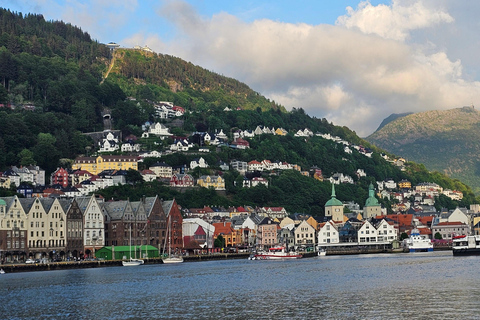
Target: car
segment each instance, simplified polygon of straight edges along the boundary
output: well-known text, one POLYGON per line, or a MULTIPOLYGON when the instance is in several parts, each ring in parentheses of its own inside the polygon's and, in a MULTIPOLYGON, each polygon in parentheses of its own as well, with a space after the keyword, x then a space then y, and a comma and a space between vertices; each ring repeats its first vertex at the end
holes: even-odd
POLYGON ((28 259, 24 262, 27 264, 34 264, 35 262, 35 260, 29 258, 30 259, 28 259))

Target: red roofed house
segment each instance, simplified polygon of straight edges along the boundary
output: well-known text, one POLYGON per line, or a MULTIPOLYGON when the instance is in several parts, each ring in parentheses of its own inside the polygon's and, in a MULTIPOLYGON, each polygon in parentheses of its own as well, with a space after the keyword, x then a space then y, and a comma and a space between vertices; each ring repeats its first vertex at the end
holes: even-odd
POLYGON ((224 239, 226 248, 227 247, 235 247, 242 244, 242 237, 241 230, 236 230, 231 226, 231 222, 218 222, 220 223, 215 223, 211 224, 215 227, 214 238, 215 239, 216 239, 221 235, 224 239))
POLYGON ((273 219, 278 218, 282 219, 283 218, 287 217, 288 214, 284 207, 263 207, 261 208, 259 208, 258 212, 259 214, 267 216, 273 219))
POLYGON ((245 140, 240 138, 236 138, 231 144, 235 146, 239 149, 244 149, 249 148, 249 142, 245 140))
POLYGON ((173 174, 170 180, 170 186, 173 187, 193 187, 195 182, 194 183, 194 179, 191 175, 187 174, 180 174, 177 173, 173 174))
POLYGON ((156 180, 157 177, 154 171, 147 169, 145 169, 140 172, 144 180, 144 181, 149 182, 156 180))
POLYGON ((263 171, 263 165, 259 162, 255 160, 251 160, 253 161, 248 162, 248 171, 263 171))
POLYGON ((406 232, 414 228, 413 221, 413 214, 391 214, 384 216, 394 221, 398 224, 398 229, 400 234, 404 232, 406 232))

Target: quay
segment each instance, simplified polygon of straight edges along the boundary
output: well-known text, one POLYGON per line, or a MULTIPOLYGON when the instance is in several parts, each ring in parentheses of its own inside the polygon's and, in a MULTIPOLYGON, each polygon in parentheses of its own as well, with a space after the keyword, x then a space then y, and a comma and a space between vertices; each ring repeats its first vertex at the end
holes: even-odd
MULTIPOLYGON (((12 264, 2 264, 0 267, 2 269, 7 273, 27 272, 38 271, 49 271, 74 269, 122 266, 122 260, 95 260, 93 261, 71 261, 29 264, 20 263, 12 264)), ((337 255, 375 254, 382 253, 404 253, 403 249, 355 248, 329 248, 326 252, 326 256, 337 255)), ((236 259, 247 259, 251 253, 215 253, 217 254, 199 255, 189 255, 183 257, 184 262, 193 262, 217 260, 236 259)), ((160 258, 149 258, 144 260, 144 264, 163 264, 163 260, 160 258)), ((304 252, 302 254, 303 258, 317 257, 317 252, 304 252)), ((451 248, 445 247, 435 248, 435 251, 451 250, 451 248)))
MULTIPOLYGON (((5 264, 0 265, 0 268, 4 270, 7 273, 21 272, 42 271, 67 270, 70 269, 95 268, 101 267, 122 266, 122 260, 95 260, 93 261, 69 261, 57 262, 41 263, 27 264, 23 263, 5 264)), ((184 262, 206 261, 213 260, 238 259, 247 259, 250 253, 217 253, 219 254, 201 255, 191 255, 183 257, 184 262)), ((160 258, 149 258, 144 260, 144 264, 163 264, 163 260, 160 258)))

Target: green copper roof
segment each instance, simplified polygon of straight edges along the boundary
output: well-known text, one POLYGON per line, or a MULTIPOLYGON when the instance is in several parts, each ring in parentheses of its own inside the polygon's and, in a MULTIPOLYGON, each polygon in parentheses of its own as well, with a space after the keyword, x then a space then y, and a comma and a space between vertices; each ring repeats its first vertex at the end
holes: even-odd
POLYGON ((6 206, 6 202, 2 199, 0 199, 0 206, 6 206))
POLYGON ((326 202, 325 207, 330 206, 343 206, 343 204, 340 200, 336 199, 335 195, 335 191, 334 184, 332 184, 332 192, 331 199, 326 202))
POLYGON ((377 198, 375 196, 375 192, 372 184, 370 184, 369 187, 369 196, 365 203, 365 207, 380 206, 380 205, 377 198))

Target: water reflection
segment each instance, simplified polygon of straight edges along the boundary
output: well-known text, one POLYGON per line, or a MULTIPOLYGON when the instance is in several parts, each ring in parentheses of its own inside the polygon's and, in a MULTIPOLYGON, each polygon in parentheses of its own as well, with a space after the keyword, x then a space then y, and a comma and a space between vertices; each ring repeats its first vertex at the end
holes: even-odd
POLYGON ((290 261, 210 261, 177 265, 146 265, 135 268, 118 267, 12 274, 3 275, 0 279, 0 314, 6 319, 222 319, 227 317, 235 319, 300 319, 313 318, 378 319, 475 318, 480 310, 476 298, 480 290, 480 281, 476 276, 476 267, 480 257, 453 257, 450 252, 435 252, 426 254, 400 254, 348 256, 331 256, 290 261))

